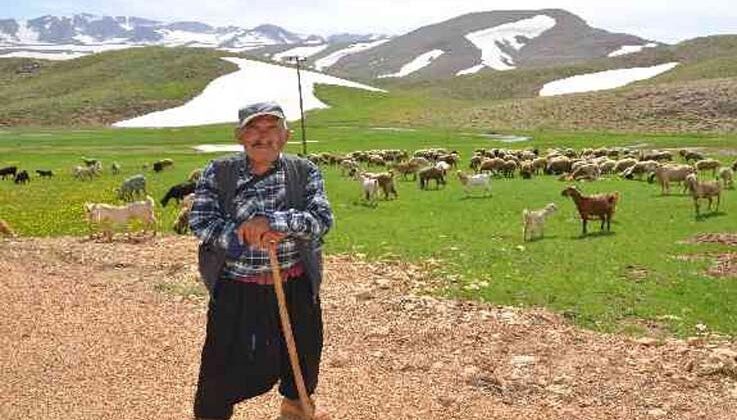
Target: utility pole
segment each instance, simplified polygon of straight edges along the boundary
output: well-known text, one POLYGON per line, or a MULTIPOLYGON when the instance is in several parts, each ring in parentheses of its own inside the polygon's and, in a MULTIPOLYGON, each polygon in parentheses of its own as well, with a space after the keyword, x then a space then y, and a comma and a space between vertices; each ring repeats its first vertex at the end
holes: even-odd
POLYGON ((305 122, 303 104, 302 89, 301 82, 300 63, 304 63, 305 57, 295 56, 284 57, 291 62, 295 62, 297 71, 298 84, 299 100, 301 119, 302 146, 302 155, 307 156, 306 133, 305 122))

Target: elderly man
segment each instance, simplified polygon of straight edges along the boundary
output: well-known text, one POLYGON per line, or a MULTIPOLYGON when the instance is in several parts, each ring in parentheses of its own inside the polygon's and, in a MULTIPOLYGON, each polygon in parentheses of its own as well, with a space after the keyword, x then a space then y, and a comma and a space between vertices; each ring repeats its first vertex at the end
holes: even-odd
MULTIPOLYGON (((249 105, 239 110, 239 121, 235 134, 246 153, 213 161, 204 171, 195 191, 195 198, 190 217, 190 228, 200 239, 200 271, 210 292, 206 337, 202 352, 200 371, 194 406, 195 417, 199 419, 230 419, 236 403, 267 392, 278 382, 282 397, 281 415, 299 418, 303 415, 279 321, 278 309, 269 262, 268 247, 275 242, 302 372, 308 393, 312 395, 317 385, 323 338, 323 331, 319 292, 322 266, 320 250, 322 238, 333 224, 333 215, 325 193, 323 180, 318 168, 307 160, 280 153, 290 137, 284 114, 279 104, 267 102, 249 105)), ((315 409, 314 419, 328 418, 324 412, 315 409)))

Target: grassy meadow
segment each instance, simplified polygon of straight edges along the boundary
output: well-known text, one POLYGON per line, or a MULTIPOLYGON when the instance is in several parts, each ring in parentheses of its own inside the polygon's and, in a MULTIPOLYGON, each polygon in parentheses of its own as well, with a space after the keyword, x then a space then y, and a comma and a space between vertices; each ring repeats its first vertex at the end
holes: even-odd
MULTIPOLYGON (((681 257, 724 251, 719 245, 688 245, 680 242, 698 233, 735 231, 737 210, 737 191, 726 192, 720 212, 701 219, 695 219, 691 199, 677 194, 661 198, 658 187, 647 183, 614 179, 579 184, 585 193, 618 191, 623 195, 610 234, 598 234, 598 224, 589 225, 595 233, 582 238, 573 202, 559 194, 565 184, 550 176, 531 179, 493 180, 493 196, 466 198, 457 180, 452 176, 446 189, 421 191, 415 182, 398 180, 399 199, 368 206, 361 202, 359 184, 341 176, 337 168, 325 167, 328 193, 336 214, 336 226, 326 239, 328 253, 360 253, 372 258, 400 259, 421 263, 431 258, 439 262, 434 274, 448 283, 447 293, 502 304, 545 306, 563 313, 579 324, 596 330, 691 335, 697 322, 727 334, 737 334, 737 284, 734 278, 712 278, 705 275, 711 259, 681 257), (546 225, 546 238, 526 244, 521 241, 521 209, 541 207, 552 201, 561 209, 546 225)), ((0 214, 23 236, 85 235, 88 231, 81 208, 85 201, 116 202, 114 190, 125 177, 142 172, 141 165, 166 157, 175 159, 175 167, 160 174, 145 170, 149 192, 158 202, 170 186, 183 181, 191 170, 219 155, 195 153, 192 147, 201 144, 232 143, 228 125, 174 129, 5 129, 0 131, 0 166, 14 164, 32 173, 30 185, 18 186, 9 181, 0 181, 0 214), (81 156, 103 159, 104 175, 90 182, 73 180, 69 168, 81 163, 81 156), (57 175, 52 179, 35 178, 35 169, 53 169, 57 175), (108 168, 114 160, 122 165, 123 173, 113 176, 108 168)), ((701 146, 725 162, 735 159, 726 155, 737 148, 736 136, 524 132, 534 140, 516 144, 507 144, 447 126, 398 130, 380 124, 385 111, 372 109, 368 98, 364 107, 359 97, 348 106, 310 113, 308 117, 309 151, 346 151, 385 148, 416 149, 441 146, 461 151, 465 166, 473 148, 584 147, 640 145, 649 148, 701 146)), ((175 204, 163 209, 157 204, 160 229, 169 234, 177 210, 175 204)), ((331 89, 325 100, 341 100, 341 89, 331 89)), ((299 144, 289 144, 288 151, 301 151, 299 144)), ((420 106, 405 98, 404 107, 420 106)), ((402 98, 383 98, 398 105, 402 98)), ((343 98, 353 97, 346 88, 343 98)), ((293 139, 301 138, 298 130, 293 139)))

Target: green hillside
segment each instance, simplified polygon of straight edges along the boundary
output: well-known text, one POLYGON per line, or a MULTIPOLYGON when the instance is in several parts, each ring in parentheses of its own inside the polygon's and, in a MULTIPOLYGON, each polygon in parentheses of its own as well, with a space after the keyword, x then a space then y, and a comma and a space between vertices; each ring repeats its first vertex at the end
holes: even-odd
POLYGON ((1 59, 0 65, 0 125, 102 125, 144 113, 180 105, 203 90, 207 83, 219 76, 236 70, 238 66, 219 59, 221 52, 205 49, 149 47, 101 53, 67 61, 49 62, 42 60, 1 59), (39 62, 41 67, 30 73, 22 73, 21 66, 30 62, 39 62))

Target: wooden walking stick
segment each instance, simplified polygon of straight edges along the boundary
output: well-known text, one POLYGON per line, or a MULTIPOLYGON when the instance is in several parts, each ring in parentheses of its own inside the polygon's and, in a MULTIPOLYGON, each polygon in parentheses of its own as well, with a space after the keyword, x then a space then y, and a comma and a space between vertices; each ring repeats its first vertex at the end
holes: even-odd
POLYGON ((308 395, 302 374, 295 341, 292 330, 283 287, 277 253, 277 245, 275 241, 271 241, 269 249, 269 254, 275 291, 278 303, 280 317, 283 333, 287 347, 294 380, 296 384, 303 411, 307 419, 313 419, 313 408, 308 395))

